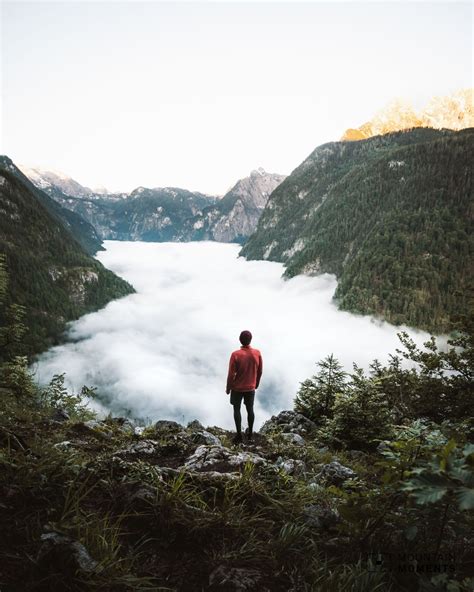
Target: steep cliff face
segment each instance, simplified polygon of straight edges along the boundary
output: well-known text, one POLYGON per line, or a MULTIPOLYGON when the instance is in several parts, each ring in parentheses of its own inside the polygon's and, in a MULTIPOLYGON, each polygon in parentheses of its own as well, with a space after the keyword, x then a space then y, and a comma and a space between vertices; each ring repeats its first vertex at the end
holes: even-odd
POLYGON ((473 89, 464 89, 447 96, 433 97, 425 107, 419 111, 415 110, 410 103, 400 100, 395 100, 375 115, 373 119, 359 127, 347 129, 340 140, 351 141, 369 138, 378 135, 419 127, 430 127, 428 128, 459 130, 474 127, 474 102, 473 89))
POLYGON ((348 310, 379 315, 395 323, 405 323, 435 331, 449 330, 457 315, 468 312, 469 261, 474 249, 470 226, 473 220, 472 201, 472 166, 469 159, 474 147, 474 130, 451 132, 421 128, 416 130, 389 134, 355 142, 334 142, 318 147, 272 194, 255 231, 240 253, 249 259, 265 259, 284 262, 288 278, 297 274, 335 273, 339 280, 336 296, 341 307, 348 310))
POLYGON ((250 176, 238 181, 226 195, 217 203, 204 209, 193 218, 186 221, 179 236, 179 240, 212 240, 223 242, 243 241, 255 231, 257 224, 270 195, 284 179, 284 175, 269 173, 260 168, 251 172, 250 176))
MULTIPOLYGON (((24 305, 26 315, 25 324, 28 328, 24 341, 25 354, 35 354, 57 342, 65 328, 65 323, 85 313, 98 309, 113 299, 133 292, 133 288, 126 282, 108 270, 84 251, 62 219, 49 206, 48 196, 39 196, 41 192, 19 177, 11 164, 8 169, 0 167, 0 252, 5 258, 6 269, 9 276, 9 286, 6 304, 24 305)), ((55 207, 61 209, 59 205, 53 202, 55 207)))

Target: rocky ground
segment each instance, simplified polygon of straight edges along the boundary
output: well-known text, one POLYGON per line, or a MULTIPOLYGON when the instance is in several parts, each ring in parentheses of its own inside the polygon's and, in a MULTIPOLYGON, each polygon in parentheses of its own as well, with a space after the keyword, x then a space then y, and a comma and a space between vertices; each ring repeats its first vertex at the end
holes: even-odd
POLYGON ((379 488, 384 468, 381 452, 332 450, 319 441, 315 423, 293 411, 283 411, 266 422, 250 443, 232 444, 234 433, 194 421, 185 426, 164 419, 144 428, 125 418, 109 417, 103 420, 72 417, 63 409, 48 410, 35 406, 16 405, 11 391, 2 397, 8 402, 0 413, 0 591, 11 592, 100 590, 117 592, 135 590, 255 592, 298 592, 342 590, 420 590, 411 573, 395 580, 391 573, 373 571, 367 559, 375 548, 409 548, 396 493, 388 499, 379 488))
POLYGON ((358 481, 356 466, 360 459, 355 454, 351 467, 345 465, 345 459, 333 456, 325 447, 308 446, 315 424, 295 412, 285 411, 267 421, 251 443, 231 444, 234 434, 217 427, 204 428, 197 420, 185 426, 165 419, 143 429, 124 417, 101 420, 74 421, 60 408, 47 418, 40 412, 26 422, 17 411, 14 426, 0 428, 2 475, 0 479, 0 519, 8 538, 1 543, 0 585, 1 591, 75 589, 218 590, 305 590, 286 563, 308 549, 308 533, 323 533, 328 546, 336 545, 339 512, 321 492, 331 485, 350 488, 358 481))

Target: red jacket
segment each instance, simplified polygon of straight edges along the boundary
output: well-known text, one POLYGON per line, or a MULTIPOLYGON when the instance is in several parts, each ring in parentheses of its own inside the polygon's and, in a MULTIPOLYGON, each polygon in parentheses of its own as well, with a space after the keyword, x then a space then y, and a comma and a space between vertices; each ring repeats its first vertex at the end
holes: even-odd
POLYGON ((260 351, 249 346, 243 346, 238 350, 232 352, 229 363, 226 392, 232 390, 240 392, 252 391, 258 388, 263 368, 262 357, 260 351))

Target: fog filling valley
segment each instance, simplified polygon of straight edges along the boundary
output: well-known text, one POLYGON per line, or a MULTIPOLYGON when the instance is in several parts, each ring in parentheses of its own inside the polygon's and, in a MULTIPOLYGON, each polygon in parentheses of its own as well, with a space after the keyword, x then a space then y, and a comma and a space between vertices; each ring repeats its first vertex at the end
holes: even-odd
POLYGON ((229 358, 232 351, 239 348, 238 336, 244 328, 253 332, 252 346, 261 350, 263 359, 263 376, 255 398, 256 429, 273 414, 292 407, 300 382, 317 372, 316 362, 332 352, 348 372, 354 362, 367 369, 373 358, 385 362, 400 344, 397 332, 404 329, 420 344, 429 337, 426 333, 393 326, 369 317, 339 311, 332 300, 336 285, 335 277, 327 274, 316 277, 299 276, 286 281, 281 278, 284 268, 279 262, 249 261, 238 257, 240 245, 209 242, 175 243, 152 243, 105 241, 105 249, 96 256, 105 266, 131 283, 138 293, 110 303, 102 310, 84 316, 70 325, 69 342, 53 348, 41 356, 34 368, 37 380, 44 384, 55 374, 66 373, 67 386, 76 392, 84 385, 96 387, 101 401, 93 404, 96 409, 118 415, 127 414, 148 421, 171 419, 184 423, 196 418, 204 424, 233 429, 232 409, 225 391, 229 358))

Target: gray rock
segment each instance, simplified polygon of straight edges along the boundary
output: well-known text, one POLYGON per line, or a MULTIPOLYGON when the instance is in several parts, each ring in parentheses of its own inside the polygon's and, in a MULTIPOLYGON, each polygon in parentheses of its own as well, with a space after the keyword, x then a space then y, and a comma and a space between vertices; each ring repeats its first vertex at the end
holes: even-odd
POLYGON ((294 411, 288 410, 284 410, 277 415, 272 417, 264 423, 260 430, 260 433, 265 435, 274 432, 293 433, 302 436, 308 435, 314 432, 317 428, 316 424, 302 415, 294 411))
POLYGON ((154 427, 157 432, 166 431, 178 431, 183 429, 183 426, 177 422, 170 420, 159 420, 155 423, 154 427))
POLYGON ((191 421, 187 424, 187 428, 191 430, 203 430, 205 429, 203 425, 196 419, 191 421))
POLYGON ((323 465, 321 470, 316 476, 316 481, 325 483, 327 485, 333 485, 338 486, 348 479, 354 478, 358 475, 351 469, 342 465, 337 461, 331 461, 333 462, 323 465))
POLYGON ((306 466, 304 462, 300 460, 291 459, 284 459, 279 456, 275 464, 278 468, 283 470, 285 472, 290 475, 294 475, 295 476, 304 474, 305 470, 306 470, 306 466))
POLYGON ((115 454, 116 456, 129 455, 150 455, 154 454, 159 450, 159 444, 156 440, 145 439, 138 442, 134 442, 127 447, 116 452, 115 454))
POLYGON ((194 431, 191 435, 191 440, 196 444, 202 444, 219 446, 223 445, 221 441, 218 437, 203 429, 198 431, 194 431))
POLYGON ((248 462, 258 466, 267 464, 267 460, 256 454, 248 452, 242 452, 234 453, 225 447, 215 445, 211 446, 201 445, 195 451, 186 461, 183 467, 185 469, 204 471, 213 470, 218 466, 225 472, 241 466, 248 462))
POLYGON ((304 440, 299 434, 295 433, 283 433, 282 436, 288 443, 298 446, 302 446, 306 445, 304 440))
POLYGON ((262 575, 258 570, 245 568, 228 567, 221 565, 210 574, 209 580, 209 584, 212 590, 230 592, 268 592, 268 588, 261 585, 262 575))
POLYGON ((85 573, 91 573, 97 570, 98 566, 98 562, 91 558, 86 548, 80 542, 62 534, 54 531, 41 535, 42 544, 38 552, 37 561, 42 568, 51 569, 63 572, 66 571, 81 571, 85 573))
POLYGON ((305 524, 309 527, 315 529, 325 529, 330 528, 338 523, 340 519, 338 512, 329 508, 327 508, 319 504, 312 504, 304 507, 302 517, 305 524))
POLYGON ((324 488, 323 486, 318 483, 314 481, 311 481, 307 483, 307 489, 313 493, 315 493, 315 494, 323 490, 324 488))

